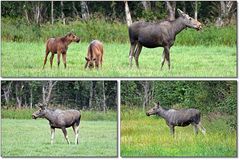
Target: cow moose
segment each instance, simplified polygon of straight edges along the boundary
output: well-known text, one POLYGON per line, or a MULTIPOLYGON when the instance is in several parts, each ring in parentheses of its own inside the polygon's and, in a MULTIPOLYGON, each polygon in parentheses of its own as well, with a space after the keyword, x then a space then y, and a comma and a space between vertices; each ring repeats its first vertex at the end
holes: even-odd
POLYGON ((93 40, 89 45, 87 53, 87 57, 85 57, 86 62, 85 66, 85 70, 88 66, 89 69, 95 68, 97 69, 99 68, 99 64, 100 64, 102 68, 103 56, 103 46, 102 42, 101 42, 98 40, 93 40))
POLYGON ((72 127, 75 134, 75 144, 78 144, 79 142, 78 138, 79 132, 79 128, 81 116, 80 112, 76 110, 68 110, 52 109, 47 107, 47 104, 43 103, 39 103, 35 106, 37 107, 41 108, 40 109, 32 114, 32 118, 34 119, 41 118, 46 118, 49 122, 49 123, 51 130, 51 144, 53 144, 53 142, 55 134, 55 128, 57 128, 61 129, 68 144, 70 144, 70 142, 67 135, 67 131, 66 128, 71 127, 72 127))
POLYGON ((75 42, 79 43, 80 42, 80 38, 75 35, 75 34, 71 32, 62 37, 53 38, 49 38, 46 43, 46 53, 44 61, 43 68, 43 70, 47 61, 48 54, 51 52, 52 54, 50 58, 50 64, 52 69, 53 57, 54 59, 54 54, 57 54, 57 59, 58 67, 59 69, 60 61, 60 57, 62 53, 63 64, 64 62, 64 66, 66 69, 66 57, 68 46, 71 42, 75 42))
POLYGON ((149 48, 163 47, 164 48, 162 56, 161 68, 161 70, 165 62, 166 59, 168 63, 168 67, 170 70, 170 49, 173 45, 177 34, 181 32, 184 29, 188 27, 189 28, 193 28, 197 30, 199 30, 203 27, 201 23, 180 10, 181 9, 177 9, 178 12, 180 16, 176 19, 172 21, 166 20, 158 22, 153 23, 140 21, 134 23, 130 25, 128 29, 129 31, 130 44, 131 44, 129 55, 129 59, 130 67, 132 67, 132 58, 134 57, 137 68, 139 68, 139 64, 138 61, 142 48, 142 46, 149 48))
POLYGON ((155 106, 148 111, 146 113, 147 116, 153 115, 157 115, 165 119, 167 125, 169 126, 171 134, 174 135, 174 127, 177 126, 184 127, 190 125, 190 124, 194 126, 194 130, 196 135, 198 134, 198 128, 205 136, 206 132, 206 129, 201 125, 200 118, 200 111, 196 109, 191 108, 189 109, 178 109, 180 110, 172 109, 165 109, 161 107, 159 101, 155 106))

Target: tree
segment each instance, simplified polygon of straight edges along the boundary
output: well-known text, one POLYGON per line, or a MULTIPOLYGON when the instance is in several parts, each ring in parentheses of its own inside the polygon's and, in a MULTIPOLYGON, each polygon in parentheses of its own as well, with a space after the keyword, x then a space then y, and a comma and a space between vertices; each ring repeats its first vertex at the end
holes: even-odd
POLYGON ((51 96, 52 91, 54 86, 56 85, 57 81, 52 82, 54 81, 45 81, 47 82, 43 83, 42 89, 42 93, 43 103, 48 104, 49 104, 51 96))
POLYGON ((12 84, 12 81, 8 81, 4 82, 3 80, 2 85, 1 87, 4 93, 4 98, 6 102, 6 105, 9 106, 10 102, 9 104, 10 100, 10 96, 12 84))
POLYGON ((127 1, 124 1, 125 7, 125 12, 127 25, 130 26, 132 24, 132 20, 131 15, 129 8, 128 3, 127 1))
POLYGON ((64 26, 66 23, 65 15, 63 11, 64 7, 63 1, 61 1, 61 16, 64 26))
POLYGON ((81 1, 81 11, 82 19, 86 20, 89 19, 90 15, 89 16, 89 11, 88 6, 86 1, 81 1))
POLYGON ((169 2, 171 1, 166 1, 166 6, 168 13, 168 19, 171 20, 175 20, 175 15, 176 5, 176 1, 173 1, 169 2))
POLYGON ((52 0, 51 3, 51 24, 55 23, 54 22, 54 14, 53 16, 54 9, 54 5, 52 0))

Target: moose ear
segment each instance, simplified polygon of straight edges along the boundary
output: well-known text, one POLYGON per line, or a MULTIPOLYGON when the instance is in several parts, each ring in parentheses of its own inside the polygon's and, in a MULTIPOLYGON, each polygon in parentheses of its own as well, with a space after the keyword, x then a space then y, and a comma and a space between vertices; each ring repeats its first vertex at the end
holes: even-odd
POLYGON ((85 57, 86 62, 87 61, 90 61, 89 58, 85 57))
POLYGON ((178 13, 180 16, 184 16, 186 14, 184 12, 179 9, 177 9, 178 13))
POLYGON ((160 105, 159 101, 157 104, 158 108, 160 105))

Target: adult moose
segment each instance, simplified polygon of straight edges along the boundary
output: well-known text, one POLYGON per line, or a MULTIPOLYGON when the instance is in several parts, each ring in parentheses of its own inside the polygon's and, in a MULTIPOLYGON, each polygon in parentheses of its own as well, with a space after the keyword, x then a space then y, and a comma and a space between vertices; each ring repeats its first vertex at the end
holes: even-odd
POLYGON ((46 53, 44 61, 43 70, 47 61, 48 54, 51 52, 52 54, 50 58, 50 64, 52 69, 53 57, 54 59, 54 54, 57 54, 58 68, 60 64, 60 57, 62 53, 63 64, 64 62, 64 66, 66 69, 66 57, 68 46, 71 42, 75 42, 79 43, 80 42, 80 38, 75 35, 75 34, 71 32, 66 35, 62 37, 53 38, 49 38, 46 43, 46 53))
POLYGON ((165 119, 167 125, 169 126, 171 134, 174 135, 174 128, 175 126, 179 126, 184 127, 190 125, 190 124, 194 126, 195 135, 196 134, 198 134, 198 129, 200 129, 205 136, 206 130, 201 124, 200 119, 200 112, 199 110, 190 108, 191 109, 181 109, 177 110, 173 109, 165 109, 160 106, 159 101, 155 106, 148 111, 146 113, 147 116, 153 115, 157 115, 165 119))
POLYGON ((101 42, 98 40, 93 40, 90 44, 88 48, 87 55, 87 57, 85 57, 86 62, 85 66, 85 70, 88 66, 89 69, 96 68, 98 69, 100 64, 102 68, 103 56, 103 46, 102 42, 101 42))
POLYGON ((167 20, 154 23, 145 22, 139 21, 141 22, 136 22, 129 26, 129 36, 131 45, 129 55, 130 67, 132 67, 132 58, 134 57, 136 64, 136 65, 139 69, 139 66, 138 59, 142 49, 142 46, 149 48, 163 47, 164 48, 162 56, 161 68, 161 70, 163 66, 166 59, 168 63, 168 67, 170 70, 170 49, 173 45, 177 34, 187 27, 197 29, 195 30, 199 30, 203 27, 201 27, 201 23, 191 17, 179 9, 177 9, 178 12, 180 16, 175 20, 171 21, 167 20))
POLYGON ((67 141, 68 144, 70 144, 70 142, 67 135, 67 131, 66 128, 71 127, 73 128, 75 135, 75 144, 78 144, 79 142, 78 138, 79 132, 79 128, 81 116, 80 112, 76 110, 65 110, 55 109, 51 109, 47 107, 47 104, 38 103, 36 106, 40 108, 40 109, 32 114, 32 118, 34 119, 41 118, 46 118, 49 122, 49 123, 51 130, 51 144, 53 144, 53 142, 55 134, 55 128, 57 128, 62 129, 64 136, 67 141))

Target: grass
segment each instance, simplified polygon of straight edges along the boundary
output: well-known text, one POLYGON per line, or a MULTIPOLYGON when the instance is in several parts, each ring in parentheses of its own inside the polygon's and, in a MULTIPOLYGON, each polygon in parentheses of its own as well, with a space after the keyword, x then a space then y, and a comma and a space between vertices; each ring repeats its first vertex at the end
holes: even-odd
POLYGON ((85 77, 161 77, 236 77, 236 66, 237 60, 236 51, 236 47, 218 46, 180 46, 176 45, 171 48, 171 61, 172 69, 169 71, 166 64, 161 72, 160 67, 161 57, 163 49, 159 48, 151 49, 143 48, 139 59, 140 69, 138 69, 134 66, 131 70, 129 67, 128 52, 129 54, 129 44, 111 43, 104 43, 104 59, 103 68, 98 71, 84 70, 86 52, 88 44, 84 42, 79 44, 74 43, 69 46, 67 57, 67 69, 64 69, 62 61, 60 64, 60 69, 57 68, 57 59, 55 55, 54 59, 53 68, 50 70, 49 58, 45 70, 42 70, 43 61, 45 54, 45 42, 8 42, 2 41, 2 76, 5 77, 85 77))
POLYGON ((117 157, 117 121, 81 121, 80 128, 80 143, 77 145, 73 144, 74 140, 74 134, 72 128, 68 128, 68 136, 71 143, 70 145, 67 144, 65 139, 64 139, 62 131, 56 128, 55 142, 52 146, 50 143, 50 131, 49 126, 47 120, 40 119, 36 120, 26 120, 6 119, 2 119, 2 127, 1 131, 2 139, 2 151, 1 156, 4 157, 96 157, 117 157))
MULTIPOLYGON (((112 111, 110 110, 104 114, 103 112, 95 111, 81 110, 81 114, 82 114, 81 120, 88 121, 116 121, 117 119, 117 113, 116 111, 112 111)), ((2 118, 13 119, 32 119, 32 113, 33 113, 39 109, 2 109, 1 112, 1 116, 2 118)))
POLYGON ((200 133, 195 137, 192 126, 184 127, 176 127, 175 132, 176 134, 174 138, 171 135, 168 127, 163 119, 155 116, 147 117, 144 112, 135 110, 136 111, 127 111, 121 112, 121 156, 124 157, 237 157, 237 146, 236 131, 230 129, 230 127, 226 125, 224 117, 220 117, 212 121, 210 121, 207 117, 203 117, 202 125, 206 128, 207 132, 206 136, 200 133))

